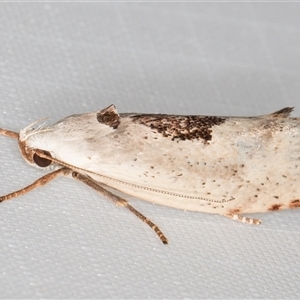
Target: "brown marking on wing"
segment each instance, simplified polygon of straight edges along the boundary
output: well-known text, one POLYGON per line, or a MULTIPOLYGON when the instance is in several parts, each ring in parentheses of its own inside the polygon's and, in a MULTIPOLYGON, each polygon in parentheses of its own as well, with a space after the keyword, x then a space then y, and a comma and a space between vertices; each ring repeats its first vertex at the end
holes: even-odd
POLYGON ((228 214, 232 214, 232 215, 236 214, 240 214, 241 212, 241 210, 239 209, 233 209, 229 211, 228 214))
POLYGON ((296 208, 300 207, 300 200, 298 199, 294 199, 296 200, 292 200, 289 205, 290 208, 296 208))
POLYGON ((120 117, 114 105, 111 105, 97 113, 97 118, 98 122, 109 126, 113 128, 114 129, 116 129, 120 123, 120 117))
POLYGON ((143 125, 147 126, 166 137, 171 137, 173 141, 174 139, 187 140, 201 139, 208 143, 212 138, 212 126, 220 125, 225 122, 225 118, 218 117, 212 116, 186 116, 164 115, 158 115, 136 115, 131 117, 133 121, 143 125))
POLYGON ((276 204, 272 205, 268 210, 271 211, 276 211, 281 209, 282 204, 276 204))

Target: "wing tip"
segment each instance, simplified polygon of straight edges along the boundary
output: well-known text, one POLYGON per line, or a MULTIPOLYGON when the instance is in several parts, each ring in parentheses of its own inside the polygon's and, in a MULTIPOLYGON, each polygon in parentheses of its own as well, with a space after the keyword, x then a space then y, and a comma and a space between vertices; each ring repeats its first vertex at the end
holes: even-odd
POLYGON ((284 108, 279 110, 272 113, 271 114, 272 117, 281 117, 286 118, 284 117, 289 117, 291 113, 294 109, 294 107, 286 107, 284 108))

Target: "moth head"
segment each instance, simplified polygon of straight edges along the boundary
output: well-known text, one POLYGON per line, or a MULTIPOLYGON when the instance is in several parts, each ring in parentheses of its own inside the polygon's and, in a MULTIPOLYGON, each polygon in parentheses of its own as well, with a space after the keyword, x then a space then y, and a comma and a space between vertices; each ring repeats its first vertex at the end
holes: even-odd
POLYGON ((27 139, 31 136, 37 131, 31 127, 34 124, 40 121, 41 120, 38 121, 33 123, 28 126, 22 130, 20 132, 18 140, 19 147, 22 155, 26 162, 31 165, 36 166, 40 168, 46 168, 50 167, 53 163, 51 159, 52 157, 49 151, 42 150, 30 148, 27 144, 27 139))
POLYGON ((19 147, 23 157, 26 161, 28 164, 39 167, 40 168, 46 168, 50 167, 53 163, 50 152, 43 150, 33 149, 29 147, 26 145, 26 141, 21 141, 19 138, 19 147), (49 159, 45 157, 44 156, 50 157, 49 158, 49 159), (43 157, 40 155, 44 154, 43 157))

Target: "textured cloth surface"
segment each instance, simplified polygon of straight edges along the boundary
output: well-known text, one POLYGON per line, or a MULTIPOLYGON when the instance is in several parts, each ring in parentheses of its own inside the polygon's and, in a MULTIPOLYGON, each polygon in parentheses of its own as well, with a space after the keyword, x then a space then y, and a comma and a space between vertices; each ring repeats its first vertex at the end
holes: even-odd
MULTIPOLYGON (((98 110, 114 102, 119 112, 149 112, 179 114, 241 115, 245 116, 269 113, 287 106, 296 106, 293 116, 300 116, 300 56, 300 3, 0 3, 0 127, 17 131, 38 119, 49 116, 52 123, 68 115, 98 110)), ((167 247, 161 243, 151 229, 126 210, 117 207, 84 185, 66 178, 59 178, 44 187, 0 205, 0 298, 284 298, 299 298, 300 256, 300 210, 255 215, 263 220, 261 227, 246 225, 215 215, 182 211, 133 199, 131 203, 159 226, 171 242, 167 247)), ((45 173, 26 164, 20 155, 16 141, 5 137, 0 137, 0 183, 2 195, 27 185, 45 173)))

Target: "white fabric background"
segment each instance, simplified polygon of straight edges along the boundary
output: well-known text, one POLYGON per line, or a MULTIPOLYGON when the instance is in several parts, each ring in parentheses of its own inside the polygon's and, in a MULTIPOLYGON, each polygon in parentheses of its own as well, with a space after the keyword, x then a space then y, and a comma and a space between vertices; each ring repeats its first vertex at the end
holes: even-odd
MULTIPOLYGON (((120 112, 150 112, 186 114, 239 115, 245 116, 269 113, 287 106, 296 106, 293 116, 300 116, 300 70, 300 3, 0 3, 0 126, 17 131, 36 120, 48 116, 54 122, 68 115, 98 110, 114 102, 120 112)), ((263 298, 299 298, 300 241, 299 236, 300 210, 258 214, 264 223, 258 227, 240 224, 220 216, 182 211, 135 200, 130 202, 159 226, 171 241, 168 246, 163 245, 148 227, 124 209, 118 208, 86 186, 66 178, 61 178, 26 195, 0 204, 0 298, 263 298)), ((24 162, 18 150, 16 141, 0 136, 0 180, 1 194, 5 194, 25 186, 45 173, 41 170, 33 169, 24 162)))

